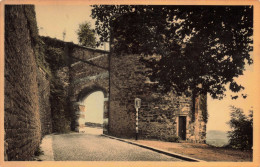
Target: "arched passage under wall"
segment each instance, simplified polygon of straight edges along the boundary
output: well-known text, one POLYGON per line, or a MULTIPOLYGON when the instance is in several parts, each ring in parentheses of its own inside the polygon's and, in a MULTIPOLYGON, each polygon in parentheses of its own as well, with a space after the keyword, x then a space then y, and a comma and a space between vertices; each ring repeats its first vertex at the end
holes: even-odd
POLYGON ((82 103, 85 104, 85 123, 90 123, 103 124, 103 119, 104 101, 104 96, 103 92, 99 91, 97 91, 90 94, 85 98, 83 99, 82 103))
MULTIPOLYGON (((94 94, 98 92, 101 93, 102 91, 103 96, 98 100, 102 100, 103 102, 103 104, 101 104, 103 108, 103 113, 101 114, 103 118, 102 123, 100 122, 103 128, 103 134, 107 134, 108 126, 108 95, 106 89, 103 88, 98 86, 90 86, 92 87, 87 87, 85 88, 78 94, 77 101, 74 105, 76 107, 74 107, 76 115, 75 119, 76 125, 75 131, 81 132, 84 131, 85 127, 85 124, 87 120, 86 117, 88 108, 94 108, 88 105, 92 105, 86 103, 89 96, 90 97, 94 94)), ((91 123, 93 123, 97 122, 97 120, 93 120, 95 121, 91 123)))

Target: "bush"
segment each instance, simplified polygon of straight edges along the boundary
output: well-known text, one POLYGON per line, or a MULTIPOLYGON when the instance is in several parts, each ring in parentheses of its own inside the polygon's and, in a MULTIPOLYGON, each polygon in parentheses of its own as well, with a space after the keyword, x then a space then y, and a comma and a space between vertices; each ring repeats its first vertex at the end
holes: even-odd
POLYGON ((167 136, 165 140, 169 142, 179 142, 180 138, 181 137, 175 136, 168 136, 168 138, 167 136))
POLYGON ((230 125, 231 129, 232 130, 228 132, 229 142, 229 147, 244 150, 252 149, 253 139, 253 110, 250 110, 250 113, 247 117, 244 113, 242 109, 231 106, 231 109, 232 111, 230 115, 231 116, 231 120, 227 123, 230 125))
POLYGON ((34 152, 34 156, 39 156, 44 154, 40 147, 37 147, 36 151, 34 152))

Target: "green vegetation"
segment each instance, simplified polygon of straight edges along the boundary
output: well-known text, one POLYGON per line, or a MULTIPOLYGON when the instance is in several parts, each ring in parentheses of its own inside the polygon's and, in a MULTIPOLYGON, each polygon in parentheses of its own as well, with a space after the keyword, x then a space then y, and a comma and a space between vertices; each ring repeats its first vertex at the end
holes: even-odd
MULTIPOLYGON (((51 91, 50 94, 50 98, 52 117, 53 132, 64 133, 69 132, 71 123, 68 103, 67 100, 67 90, 63 83, 67 81, 64 81, 58 74, 59 70, 66 73, 66 69, 64 72, 64 67, 66 67, 68 61, 64 52, 65 48, 64 43, 57 40, 46 37, 40 37, 38 33, 37 23, 36 20, 34 6, 32 5, 24 5, 25 16, 27 17, 30 34, 32 40, 32 44, 35 55, 36 62, 37 66, 43 70, 47 74, 47 78, 50 82, 50 87, 51 91)), ((63 34, 63 35, 65 39, 65 34, 63 34)))
POLYGON ((230 121, 227 123, 230 125, 231 129, 232 130, 228 132, 229 141, 229 145, 227 146, 234 148, 244 150, 248 150, 252 149, 253 141, 253 110, 250 110, 250 113, 247 117, 244 113, 242 109, 231 106, 231 109, 232 111, 230 115, 231 117, 230 121))
POLYGON ((124 55, 133 54, 146 56, 153 55, 160 55, 147 59, 143 59, 144 63, 152 70, 146 72, 151 81, 157 81, 162 88, 162 90, 167 92, 173 89, 180 94, 184 92, 188 95, 209 94, 214 98, 222 99, 225 95, 226 90, 224 85, 229 84, 229 89, 234 92, 238 92, 245 87, 236 83, 235 78, 243 74, 246 64, 252 65, 253 61, 249 53, 253 50, 252 42, 253 43, 253 6, 181 6, 169 5, 165 6, 141 5, 94 5, 92 12, 92 16, 96 21, 96 31, 100 38, 100 43, 111 41, 112 51, 116 55, 124 55))
POLYGON ((44 71, 45 71, 48 77, 48 78, 52 78, 52 74, 53 75, 50 68, 49 63, 47 63, 45 53, 44 46, 44 42, 40 39, 39 38, 38 42, 34 48, 36 58, 36 62, 38 66, 39 67, 44 71))
POLYGON ((159 140, 161 141, 172 142, 176 142, 178 143, 181 139, 180 137, 174 134, 161 134, 159 137, 158 134, 154 133, 155 134, 150 134, 149 137, 149 139, 159 140))
POLYGON ((46 58, 45 58, 48 63, 50 68, 51 68, 52 72, 54 72, 59 69, 65 66, 66 64, 66 62, 64 56, 64 52, 63 48, 56 47, 54 46, 49 46, 48 43, 45 47, 45 52, 46 58))
POLYGON ((44 154, 44 153, 41 149, 40 147, 37 147, 36 151, 34 152, 34 156, 39 156, 44 154))
POLYGON ((205 123, 209 122, 208 121, 208 117, 207 104, 207 95, 201 95, 200 98, 200 102, 201 100, 200 104, 200 108, 202 112, 202 118, 205 123))
POLYGON ((53 132, 64 133, 66 133, 70 131, 70 124, 69 109, 68 111, 69 107, 67 101, 66 90, 60 79, 56 76, 52 79, 51 84, 51 92, 50 100, 51 104, 52 118, 53 132))
POLYGON ((36 61, 38 66, 42 69, 47 73, 50 84, 50 98, 52 117, 52 122, 53 132, 62 133, 66 133, 70 131, 70 126, 71 122, 70 119, 69 108, 67 100, 67 91, 61 76, 58 75, 58 71, 63 71, 67 61, 64 51, 64 45, 56 45, 60 43, 51 42, 56 40, 47 37, 41 38, 39 36, 38 42, 35 46, 36 61))
POLYGON ((69 111, 69 107, 67 99, 67 95, 68 91, 67 88, 64 83, 67 82, 61 77, 65 77, 60 75, 67 75, 66 72, 67 59, 65 54, 64 49, 65 46, 59 42, 57 40, 46 37, 45 37, 41 39, 45 42, 44 49, 45 59, 48 64, 52 74, 52 78, 50 80, 50 90, 51 88, 50 97, 52 116, 52 118, 53 132, 64 133, 66 133, 70 131, 71 120, 69 111), (61 72, 64 74, 59 74, 59 72, 61 72))
MULTIPOLYGON (((30 34, 32 41, 33 48, 37 65, 40 68, 45 72, 46 72, 47 76, 50 81, 50 90, 51 88, 50 96, 51 108, 52 116, 53 132, 65 133, 70 131, 70 126, 69 107, 67 101, 66 89, 61 78, 56 73, 64 67, 65 67, 67 62, 66 57, 64 51, 64 44, 61 45, 57 42, 53 42, 52 43, 53 39, 47 38, 43 38, 39 37, 34 7, 33 5, 25 5, 24 9, 26 17, 27 17, 30 34)), ((38 153, 36 150, 36 154, 40 153, 38 149, 38 153)))
POLYGON ((179 142, 180 141, 180 137, 178 136, 174 136, 176 135, 173 136, 169 136, 165 138, 165 141, 172 142, 179 142))
POLYGON ((95 30, 93 29, 91 29, 91 24, 89 22, 85 22, 81 24, 80 24, 78 29, 76 33, 77 33, 79 42, 80 45, 88 47, 95 48, 96 46, 95 30))

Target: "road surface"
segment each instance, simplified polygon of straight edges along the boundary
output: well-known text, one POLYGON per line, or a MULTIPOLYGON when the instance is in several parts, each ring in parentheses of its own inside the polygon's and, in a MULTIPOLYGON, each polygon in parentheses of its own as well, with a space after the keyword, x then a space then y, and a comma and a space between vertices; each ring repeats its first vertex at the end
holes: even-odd
POLYGON ((173 157, 172 157, 159 153, 127 143, 113 139, 108 138, 97 133, 90 129, 84 133, 80 133, 60 134, 51 136, 51 145, 53 160, 58 161, 182 161, 178 159, 173 157))

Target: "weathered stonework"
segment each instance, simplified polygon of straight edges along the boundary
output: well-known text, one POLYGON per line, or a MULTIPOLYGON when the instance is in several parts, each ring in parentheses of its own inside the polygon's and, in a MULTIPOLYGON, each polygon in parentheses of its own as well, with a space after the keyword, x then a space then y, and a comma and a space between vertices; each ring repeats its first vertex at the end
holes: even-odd
MULTIPOLYGON (((84 47, 73 44, 74 43, 65 42, 47 37, 41 37, 46 46, 49 46, 53 48, 60 49, 63 54, 59 56, 61 56, 65 64, 61 64, 62 68, 60 68, 57 72, 56 78, 62 82, 62 86, 65 91, 68 100, 67 101, 69 105, 71 118, 70 121, 71 130, 80 131, 80 126, 82 127, 84 123, 80 123, 80 113, 78 116, 79 106, 83 105, 82 100, 92 93, 96 91, 103 91, 105 99, 104 100, 104 132, 106 133, 107 129, 108 115, 108 105, 107 103, 109 92, 108 86, 109 88, 108 56, 108 52, 84 47)), ((53 55, 46 55, 51 57, 53 55)))
MULTIPOLYGON (((108 93, 108 79, 109 75, 108 68, 108 53, 104 51, 95 50, 93 49, 89 49, 75 45, 70 47, 69 56, 73 63, 71 64, 70 65, 71 86, 70 88, 72 93, 71 94, 70 100, 73 101, 77 101, 81 98, 87 94, 84 95, 84 92, 82 92, 84 89, 93 88, 93 91, 97 91, 98 88, 104 90, 100 90, 106 93, 106 97, 108 93)), ((93 92, 89 92, 87 93, 91 93, 93 92)))
POLYGON ((5 8, 5 69, 4 73, 5 77, 5 92, 4 105, 5 111, 4 120, 4 128, 6 133, 5 140, 7 148, 6 149, 8 160, 30 160, 40 143, 41 137, 41 125, 39 103, 37 73, 37 68, 32 40, 28 24, 30 23, 27 17, 25 10, 34 10, 33 6, 7 6, 5 8))
POLYGON ((37 76, 38 90, 39 108, 41 124, 41 132, 42 136, 52 133, 52 121, 50 101, 50 82, 47 73, 43 71, 39 66, 36 70, 37 70, 37 76))
POLYGON ((140 55, 132 55, 122 56, 112 55, 111 60, 111 69, 110 74, 111 88, 110 97, 109 134, 120 137, 135 137, 135 115, 136 111, 134 107, 134 99, 139 97, 142 101, 139 111, 139 138, 154 138, 162 140, 172 140, 178 136, 179 122, 179 117, 181 116, 185 117, 186 121, 185 130, 186 128, 185 136, 186 134, 185 140, 192 142, 205 142, 206 123, 203 122, 200 107, 199 109, 200 98, 196 98, 195 117, 195 121, 192 120, 192 111, 193 105, 192 98, 184 96, 178 96, 171 92, 167 94, 160 93, 159 88, 154 88, 155 83, 149 81, 145 74, 146 69, 145 65, 140 62, 140 55))
MULTIPOLYGON (((195 117, 194 115, 195 120, 193 122, 190 115, 187 120, 188 121, 187 128, 187 141, 194 142, 205 143, 206 141, 206 123, 204 119, 203 118, 203 111, 201 107, 200 107, 203 102, 201 96, 205 96, 206 95, 201 95, 196 99, 195 106, 195 117)), ((190 114, 191 115, 191 111, 190 114)))
POLYGON ((146 67, 140 61, 140 55, 134 55, 118 56, 105 51, 83 47, 70 43, 46 37, 41 37, 46 50, 51 46, 47 56, 47 50, 45 57, 49 58, 48 61, 53 76, 50 76, 50 71, 45 71, 44 66, 40 66, 37 57, 38 53, 35 47, 35 36, 37 36, 37 28, 31 25, 36 25, 34 10, 33 6, 21 5, 8 6, 8 4, 5 9, 5 75, 5 113, 4 117, 5 143, 5 159, 12 160, 30 160, 40 143, 41 138, 46 134, 53 132, 60 131, 59 132, 72 130, 79 131, 83 124, 79 121, 83 116, 82 112, 85 106, 81 103, 87 96, 96 91, 102 91, 104 94, 104 114, 103 133, 119 137, 124 137, 131 138, 135 137, 136 123, 136 111, 134 107, 134 99, 139 97, 142 101, 139 111, 139 138, 156 139, 170 141, 174 141, 180 136, 185 140, 191 142, 205 142, 206 134, 206 126, 205 119, 203 115, 205 108, 201 107, 204 98, 198 97, 194 101, 192 98, 184 96, 178 96, 172 92, 165 94, 160 92, 160 88, 155 88, 156 83, 150 82, 145 75, 146 67), (55 116, 53 115, 54 109, 59 113, 55 116), (53 126, 56 121, 60 123, 59 126, 53 126), (57 91, 56 94, 51 91, 53 89, 57 91), (28 11, 34 14, 29 16, 28 11), (192 106, 195 101, 195 107, 192 106), (54 52, 50 52, 52 48, 54 52))

